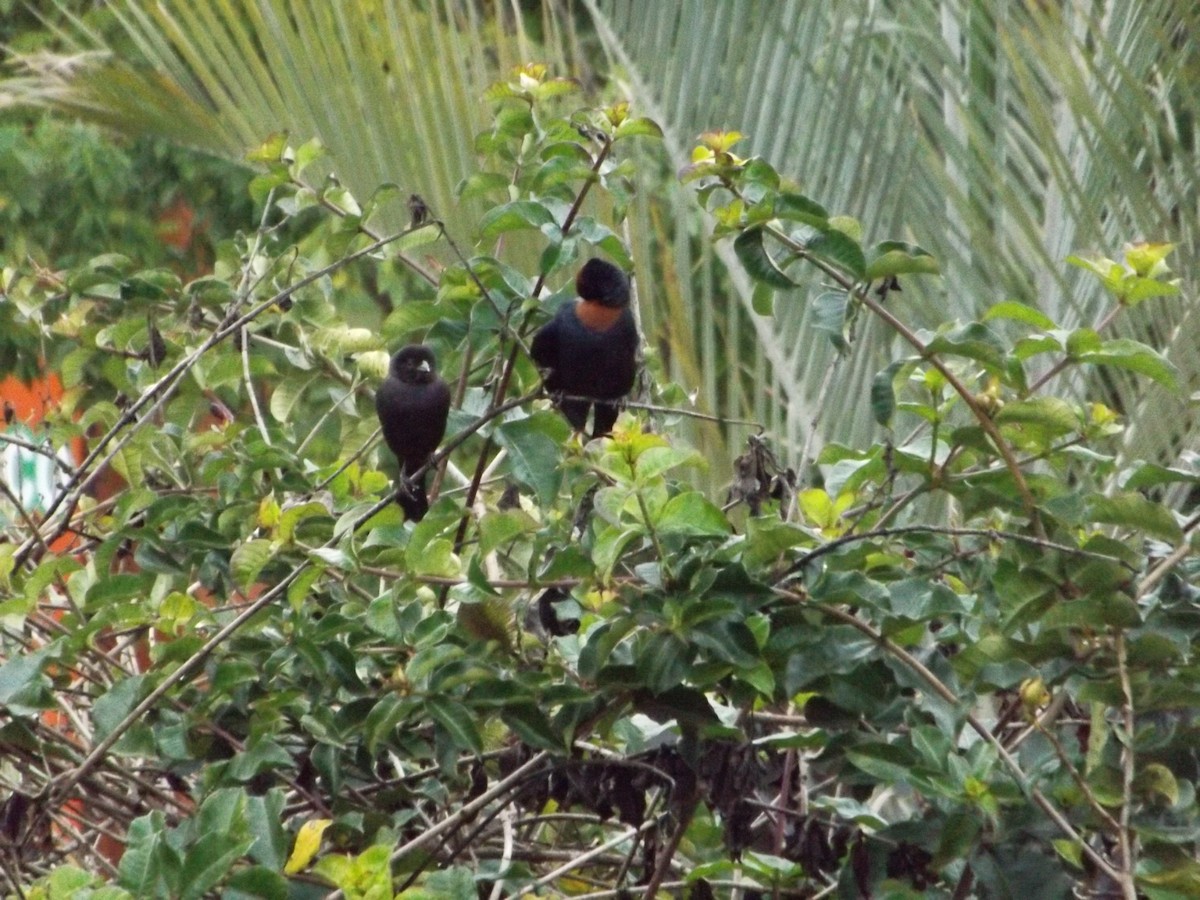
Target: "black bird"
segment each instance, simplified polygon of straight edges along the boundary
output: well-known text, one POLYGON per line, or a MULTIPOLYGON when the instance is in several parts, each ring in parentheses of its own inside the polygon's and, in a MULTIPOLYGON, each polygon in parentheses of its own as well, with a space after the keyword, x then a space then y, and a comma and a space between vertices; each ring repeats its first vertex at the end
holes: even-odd
POLYGON ((447 384, 437 375, 435 354, 425 345, 409 345, 397 352, 392 358, 388 375, 377 390, 375 402, 385 441, 400 462, 401 480, 396 496, 408 518, 419 522, 429 509, 424 476, 417 482, 410 481, 412 475, 425 464, 441 442, 445 432, 451 397, 447 384))
MULTIPOLYGON (((576 278, 577 300, 563 304, 551 320, 535 334, 530 353, 539 367, 548 371, 544 386, 552 394, 595 398, 593 438, 609 433, 620 409, 615 402, 629 393, 635 381, 638 334, 630 306, 630 284, 627 274, 608 262, 593 258, 582 267, 576 278)), ((572 426, 581 432, 585 429, 592 400, 557 398, 556 403, 572 426)))

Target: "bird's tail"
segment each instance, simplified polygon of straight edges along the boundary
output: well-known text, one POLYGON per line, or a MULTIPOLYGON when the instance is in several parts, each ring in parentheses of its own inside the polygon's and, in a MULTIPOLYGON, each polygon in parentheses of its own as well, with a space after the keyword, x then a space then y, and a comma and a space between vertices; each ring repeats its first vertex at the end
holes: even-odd
POLYGON ((402 508, 407 519, 415 522, 421 521, 429 510, 430 505, 423 477, 419 480, 411 480, 403 476, 399 482, 396 494, 397 501, 402 508))

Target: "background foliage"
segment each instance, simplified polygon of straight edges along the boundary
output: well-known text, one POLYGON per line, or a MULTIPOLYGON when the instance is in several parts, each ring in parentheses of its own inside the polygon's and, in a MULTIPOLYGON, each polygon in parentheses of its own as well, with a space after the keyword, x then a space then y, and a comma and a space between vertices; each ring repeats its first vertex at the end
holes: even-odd
MULTIPOLYGON (((406 58, 398 39, 522 46, 505 13, 445 2, 403 18, 381 4, 371 29, 317 5, 264 3, 192 14, 118 7, 147 64, 100 62, 87 81, 19 79, 7 89, 128 123, 137 107, 105 80, 153 96, 173 79, 202 104, 174 106, 177 139, 194 113, 211 147, 253 163, 255 216, 216 248, 212 275, 181 274, 127 254, 95 256, 53 274, 16 265, 6 271, 4 303, 17 347, 41 347, 68 392, 46 435, 57 446, 87 435, 90 457, 69 470, 40 522, 15 510, 3 550, 4 874, 29 895, 240 896, 448 896, 681 892, 841 896, 1190 895, 1196 891, 1194 515, 1175 498, 1197 481, 1189 458, 1132 460, 1129 433, 1156 404, 1121 383, 1186 397, 1186 327, 1191 291, 1188 223, 1153 231, 1182 241, 1118 250, 1120 231, 1068 267, 995 228, 994 256, 936 244, 938 213, 901 221, 837 194, 860 180, 825 176, 759 137, 711 131, 693 148, 688 103, 601 106, 538 66, 515 71, 457 118, 447 67, 413 67, 399 87, 367 63, 406 58), (580 446, 536 392, 538 376, 520 347, 591 252, 635 264, 650 375, 614 439, 580 446), (388 490, 394 462, 376 453, 370 395, 390 349, 415 338, 431 343, 457 388, 438 503, 419 526, 404 524, 388 490), (324 101, 346 62, 362 69, 344 96, 377 98, 359 114, 440 95, 444 145, 462 130, 463 170, 421 191, 442 221, 411 223, 406 202, 433 131, 405 127, 407 163, 380 165, 387 140, 364 128, 354 146, 335 145, 344 109, 324 101), (745 445, 746 425, 679 435, 695 389, 712 409, 759 415, 774 427, 745 445), (797 414, 796 346, 860 388, 802 378, 815 405, 797 414), (329 36, 324 74, 310 83, 281 61, 329 36), (1095 299, 1087 315, 1049 300, 1056 282, 1095 299), (200 38, 262 49, 239 56, 187 53, 200 38), (698 469, 733 470, 733 488, 696 490, 698 469), (262 126, 276 102, 293 110, 289 138, 262 126), (808 441, 813 416, 858 440, 808 441), (267 22, 280 47, 239 39, 237 29, 267 22), (854 417, 824 416, 829 396, 857 398, 854 417), (102 471, 125 482, 110 499, 93 496, 102 471), (813 478, 798 484, 786 461, 814 458, 813 478), (220 128, 208 119, 223 103, 244 110, 220 128), (47 542, 74 533, 72 554, 49 553, 47 542), (940 293, 957 298, 954 317, 937 312, 940 293), (727 274, 739 303, 719 302, 727 274), (998 267, 977 283, 968 263, 998 267)), ((883 6, 848 20, 779 3, 789 27, 730 3, 707 34, 714 55, 725 27, 760 37, 753 65, 735 68, 698 55, 692 65, 768 104, 764 71, 850 85, 874 64, 906 87, 883 6), (806 67, 770 42, 784 32, 817 42, 806 67)), ((1022 184, 1020 172, 963 175, 931 102, 909 148, 914 174, 871 197, 930 190, 918 137, 972 190, 1022 184)), ((1089 18, 1072 6, 1084 46, 1106 33, 1143 36, 1169 99, 1184 55, 1160 55, 1179 18, 1089 18)), ((1005 25, 940 4, 947 44, 967 48, 1005 25)), ((1163 184, 1143 177, 1110 183, 1101 223, 1136 207, 1163 184)), ((586 7, 604 47, 635 24, 613 4, 586 7)), ((690 41, 686 7, 663 6, 658 47, 690 41)), ((832 117, 827 99, 814 101, 831 128, 897 127, 889 115, 832 117)), ((541 35, 566 46, 575 20, 548 6, 541 35)), ((666 74, 650 82, 703 99, 725 93, 666 74)), ((636 41, 613 71, 637 95, 636 41)), ((861 171, 827 142, 812 157, 861 171)), ((1091 112, 1064 101, 1056 127, 1091 112)), ((861 153, 897 146, 883 130, 861 153)), ((763 122, 822 121, 780 111, 763 122)), ((1061 91, 1068 78, 1030 82, 1061 91)))

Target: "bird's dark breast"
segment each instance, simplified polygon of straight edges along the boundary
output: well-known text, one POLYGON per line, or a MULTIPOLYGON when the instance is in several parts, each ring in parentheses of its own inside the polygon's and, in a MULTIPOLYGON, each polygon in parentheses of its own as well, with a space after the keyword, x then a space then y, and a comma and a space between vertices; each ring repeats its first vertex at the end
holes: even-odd
POLYGON ((551 391, 600 398, 616 398, 624 396, 632 389, 636 375, 635 359, 637 343, 637 333, 632 314, 628 309, 624 310, 614 325, 606 330, 599 331, 588 328, 575 315, 572 305, 568 304, 559 310, 553 323, 557 336, 557 360, 540 361, 553 370, 546 387, 551 391))
POLYGON ((447 385, 441 381, 430 384, 407 384, 390 377, 379 388, 376 395, 376 404, 386 443, 408 472, 420 467, 436 449, 444 434, 450 397, 447 385))

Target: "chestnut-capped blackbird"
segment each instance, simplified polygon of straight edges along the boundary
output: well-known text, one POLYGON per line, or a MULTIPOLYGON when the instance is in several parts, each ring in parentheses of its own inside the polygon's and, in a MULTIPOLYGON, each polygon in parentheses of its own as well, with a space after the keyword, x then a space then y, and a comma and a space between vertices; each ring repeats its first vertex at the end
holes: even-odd
POLYGON ((423 477, 416 483, 409 478, 426 463, 444 437, 451 398, 449 387, 436 373, 436 358, 431 349, 423 345, 408 345, 392 356, 388 375, 377 390, 375 402, 385 441, 400 462, 401 478, 397 497, 408 518, 419 522, 430 508, 423 477))
MULTIPOLYGON (((630 306, 630 284, 627 274, 608 262, 593 258, 582 267, 576 278, 577 299, 561 306, 553 318, 535 334, 531 347, 532 358, 542 369, 549 370, 545 378, 545 388, 552 394, 594 398, 593 438, 610 432, 620 410, 615 402, 629 393, 635 381, 638 334, 630 306)), ((581 432, 585 429, 592 401, 560 398, 556 403, 572 426, 581 432)))

